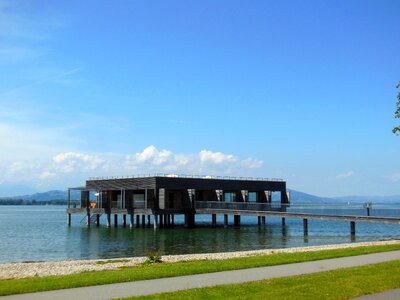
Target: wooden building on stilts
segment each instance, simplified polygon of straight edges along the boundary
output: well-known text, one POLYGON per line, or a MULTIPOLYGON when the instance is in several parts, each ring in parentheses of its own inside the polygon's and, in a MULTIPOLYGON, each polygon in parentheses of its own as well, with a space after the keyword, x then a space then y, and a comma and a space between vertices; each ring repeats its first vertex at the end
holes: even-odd
POLYGON ((176 215, 184 215, 184 220, 185 227, 193 227, 195 223, 195 215, 200 214, 212 214, 212 225, 216 226, 217 214, 224 214, 224 225, 228 226, 228 215, 234 215, 234 222, 236 226, 240 225, 240 216, 245 214, 258 216, 258 223, 265 223, 265 217, 261 212, 284 211, 289 204, 289 198, 286 189, 286 182, 279 179, 219 177, 199 176, 156 175, 152 176, 101 178, 90 178, 84 187, 68 188, 67 224, 71 225, 71 213, 86 213, 86 225, 95 224, 99 227, 101 214, 106 216, 106 226, 111 226, 112 216, 114 220, 114 225, 118 227, 118 216, 122 214, 122 226, 139 226, 172 227, 176 215), (77 205, 71 199, 71 193, 74 189, 80 191, 80 200, 77 205), (277 196, 272 200, 273 192, 277 196))

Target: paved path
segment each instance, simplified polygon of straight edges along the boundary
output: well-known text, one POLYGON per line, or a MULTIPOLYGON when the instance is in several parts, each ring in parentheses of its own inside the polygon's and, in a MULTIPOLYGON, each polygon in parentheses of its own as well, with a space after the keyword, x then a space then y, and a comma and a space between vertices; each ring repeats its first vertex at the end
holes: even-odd
POLYGON ((400 289, 392 289, 394 290, 390 290, 376 294, 366 295, 352 299, 355 300, 389 300, 400 299, 400 289))
POLYGON ((194 275, 140 281, 70 289, 0 297, 0 300, 12 299, 15 300, 62 300, 77 299, 103 300, 121 297, 135 296, 166 292, 225 284, 240 283, 275 278, 314 273, 342 268, 360 266, 370 264, 383 262, 400 259, 400 251, 392 251, 388 252, 323 260, 275 266, 246 269, 194 275))

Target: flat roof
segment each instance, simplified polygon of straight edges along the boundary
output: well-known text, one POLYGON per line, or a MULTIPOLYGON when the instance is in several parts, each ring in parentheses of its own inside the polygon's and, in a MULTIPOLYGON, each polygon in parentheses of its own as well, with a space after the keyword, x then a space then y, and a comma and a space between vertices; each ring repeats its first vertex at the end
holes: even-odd
POLYGON ((213 176, 179 175, 165 175, 155 174, 157 175, 137 176, 120 176, 91 178, 86 181, 86 189, 91 190, 120 190, 125 189, 129 190, 152 189, 158 189, 163 188, 173 190, 195 189, 198 190, 249 190, 259 191, 263 190, 276 191, 282 191, 286 190, 286 182, 281 179, 270 179, 264 178, 220 176, 213 176))

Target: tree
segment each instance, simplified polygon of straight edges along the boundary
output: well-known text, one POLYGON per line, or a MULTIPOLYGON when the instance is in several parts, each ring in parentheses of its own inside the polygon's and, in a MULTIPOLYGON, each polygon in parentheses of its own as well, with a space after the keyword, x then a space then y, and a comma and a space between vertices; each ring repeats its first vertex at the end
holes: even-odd
MULTIPOLYGON (((397 95, 397 108, 395 114, 395 118, 400 118, 400 91, 397 95)), ((395 127, 394 127, 392 131, 394 131, 392 132, 398 135, 400 132, 400 125, 395 127)), ((399 82, 396 87, 396 88, 400 88, 400 82, 399 82)))

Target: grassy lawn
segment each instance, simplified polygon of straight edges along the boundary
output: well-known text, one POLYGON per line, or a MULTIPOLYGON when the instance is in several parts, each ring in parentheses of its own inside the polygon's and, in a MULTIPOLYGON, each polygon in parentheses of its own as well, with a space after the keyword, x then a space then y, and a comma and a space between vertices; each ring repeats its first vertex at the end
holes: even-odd
POLYGON ((176 300, 183 299, 264 299, 272 300, 279 299, 327 299, 331 300, 346 299, 400 287, 400 261, 395 261, 384 263, 346 269, 341 269, 309 275, 296 276, 241 284, 223 285, 214 287, 206 288, 193 289, 170 293, 158 294, 150 296, 125 298, 128 299, 172 299, 176 300))
POLYGON ((133 281, 187 275, 222 271, 284 264, 340 257, 396 250, 400 250, 400 244, 393 245, 362 247, 299 253, 285 253, 218 260, 212 260, 194 261, 170 263, 163 263, 124 268, 119 270, 114 270, 87 272, 71 275, 41 277, 37 277, 22 279, 0 280, 0 295, 6 295, 33 292, 86 286, 133 281))

